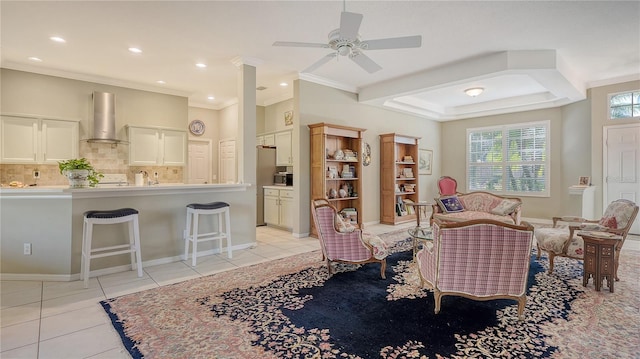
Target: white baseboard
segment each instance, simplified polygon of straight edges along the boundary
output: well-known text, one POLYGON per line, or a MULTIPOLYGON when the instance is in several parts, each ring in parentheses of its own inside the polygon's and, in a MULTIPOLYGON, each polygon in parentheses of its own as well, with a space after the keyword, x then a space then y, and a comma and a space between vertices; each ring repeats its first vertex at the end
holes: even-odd
MULTIPOLYGON (((68 274, 32 274, 10 273, 0 273, 0 280, 43 281, 51 282, 62 281, 73 281, 80 280, 80 273, 68 274)), ((123 265, 90 271, 89 278, 94 277, 101 276, 123 272, 131 270, 131 264, 123 265)), ((184 259, 182 255, 167 257, 144 261, 143 262, 143 268, 153 266, 181 261, 184 259)), ((256 246, 256 242, 233 246, 232 251, 251 248, 256 246)), ((199 252, 198 255, 209 255, 221 253, 221 252, 218 248, 199 252)), ((226 248, 223 248, 222 253, 226 253, 226 248)), ((190 255, 187 259, 191 259, 190 255)))

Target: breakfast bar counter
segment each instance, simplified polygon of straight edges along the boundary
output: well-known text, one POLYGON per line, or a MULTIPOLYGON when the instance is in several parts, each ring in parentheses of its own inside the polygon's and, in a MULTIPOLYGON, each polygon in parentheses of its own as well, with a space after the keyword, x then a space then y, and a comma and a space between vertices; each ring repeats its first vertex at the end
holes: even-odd
MULTIPOLYGON (((161 184, 148 186, 129 186, 73 189, 66 186, 58 186, 14 188, 0 187, 0 239, 2 248, 0 271, 3 279, 72 280, 79 278, 82 238, 83 214, 89 210, 109 210, 123 208, 134 208, 138 210, 143 262, 145 266, 181 260, 184 249, 183 233, 186 220, 186 205, 193 203, 203 203, 222 201, 230 204, 233 249, 251 247, 255 242, 255 228, 246 224, 255 222, 255 185, 245 184, 161 184), (25 248, 25 244, 30 246, 29 254, 25 248)), ((104 274, 124 270, 130 263, 128 255, 94 259, 91 270, 95 274, 104 274)), ((110 225, 94 230, 94 237, 106 244, 118 244, 127 238, 126 226, 110 225)), ((214 243, 206 243, 200 248, 211 253, 216 251, 214 243)))

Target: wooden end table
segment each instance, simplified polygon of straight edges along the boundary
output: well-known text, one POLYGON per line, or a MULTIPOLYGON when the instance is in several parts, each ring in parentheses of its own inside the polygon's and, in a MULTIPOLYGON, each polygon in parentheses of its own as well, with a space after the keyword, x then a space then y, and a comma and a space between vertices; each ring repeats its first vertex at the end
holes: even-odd
POLYGON ((595 291, 600 291, 602 286, 602 281, 606 279, 609 290, 612 294, 614 290, 615 275, 617 266, 615 253, 617 244, 620 239, 618 236, 605 238, 601 237, 596 234, 583 233, 578 235, 582 237, 584 241, 584 259, 583 284, 586 288, 590 276, 594 278, 595 291))

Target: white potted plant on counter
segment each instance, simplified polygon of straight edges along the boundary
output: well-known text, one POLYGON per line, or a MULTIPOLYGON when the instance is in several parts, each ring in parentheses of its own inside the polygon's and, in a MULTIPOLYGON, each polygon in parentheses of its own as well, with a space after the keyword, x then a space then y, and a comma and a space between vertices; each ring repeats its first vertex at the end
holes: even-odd
POLYGON ((95 187, 96 185, 103 176, 103 174, 95 170, 88 160, 84 157, 79 159, 71 159, 58 162, 60 173, 69 179, 70 188, 74 188, 95 187))

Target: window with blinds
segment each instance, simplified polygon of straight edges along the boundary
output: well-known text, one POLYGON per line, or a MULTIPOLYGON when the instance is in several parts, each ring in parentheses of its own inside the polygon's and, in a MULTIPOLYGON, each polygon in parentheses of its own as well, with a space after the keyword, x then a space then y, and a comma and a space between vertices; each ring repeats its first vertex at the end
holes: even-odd
POLYGON ((467 183, 468 191, 485 191, 504 195, 549 196, 549 121, 472 129, 467 129, 467 183))

